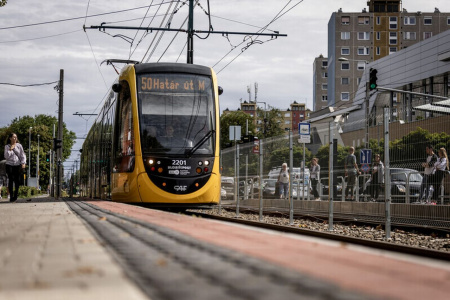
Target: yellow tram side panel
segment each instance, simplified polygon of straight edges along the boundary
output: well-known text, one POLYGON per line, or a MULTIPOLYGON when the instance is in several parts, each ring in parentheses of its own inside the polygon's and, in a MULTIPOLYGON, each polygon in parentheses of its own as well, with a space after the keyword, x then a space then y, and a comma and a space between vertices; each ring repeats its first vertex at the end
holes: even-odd
POLYGON ((137 182, 139 174, 145 171, 143 165, 142 165, 139 128, 137 102, 136 79, 134 65, 127 65, 122 70, 119 77, 119 82, 126 80, 130 88, 133 123, 133 129, 135 141, 135 166, 133 172, 115 173, 111 173, 111 197, 113 201, 124 202, 140 202, 141 200, 139 194, 137 182))

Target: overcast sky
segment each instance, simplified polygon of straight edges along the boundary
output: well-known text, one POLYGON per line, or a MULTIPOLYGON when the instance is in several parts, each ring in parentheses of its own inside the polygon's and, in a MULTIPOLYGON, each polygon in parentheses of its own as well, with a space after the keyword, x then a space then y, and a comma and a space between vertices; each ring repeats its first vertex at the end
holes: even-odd
MULTIPOLYGON (((47 1, 9 0, 5 7, 0 7, 0 82, 22 85, 53 82, 59 80, 60 69, 64 69, 64 123, 80 137, 84 137, 96 117, 72 115, 76 113, 97 113, 107 91, 117 76, 113 68, 101 63, 105 59, 112 58, 154 62, 186 62, 186 33, 167 32, 161 37, 154 32, 146 35, 132 30, 107 30, 105 34, 93 29, 83 31, 84 24, 88 27, 106 22, 116 26, 140 26, 163 27, 167 24, 166 14, 172 12, 178 3, 167 0, 139 1, 135 0, 47 1), (42 25, 24 26, 37 23, 47 23, 42 25), (65 19, 74 19, 69 21, 52 22, 65 19), (120 13, 106 14, 126 10, 120 13)), ((266 37, 259 36, 252 45, 244 50, 252 40, 242 35, 230 35, 226 38, 219 34, 212 34, 206 39, 194 38, 194 63, 212 67, 218 74, 219 85, 223 87, 224 93, 220 99, 221 110, 228 108, 234 110, 240 106, 240 99, 249 100, 247 86, 251 86, 251 94, 254 101, 254 83, 258 84, 257 100, 280 109, 287 109, 294 100, 312 109, 312 82, 314 58, 322 54, 327 56, 327 27, 330 16, 340 8, 345 12, 359 12, 366 7, 367 0, 210 0, 211 24, 215 31, 244 32, 256 32, 267 25, 266 32, 275 31, 289 35, 271 41, 266 37)), ((19 87, 0 84, 0 127, 8 126, 15 117, 27 115, 47 114, 57 116, 58 96, 53 84, 34 87, 19 87)), ((443 12, 450 12, 450 2, 446 0, 403 0, 403 7, 410 11, 433 12, 436 6, 443 12)), ((207 0, 200 0, 194 12, 194 28, 198 30, 208 30, 208 18, 204 11, 208 9, 207 0)), ((180 28, 188 15, 188 8, 181 0, 178 4, 179 9, 171 21, 171 28, 180 28)), ((69 168, 79 152, 74 152, 64 167, 69 168)), ((73 149, 80 149, 83 140, 79 139, 73 149)), ((198 34, 203 38, 207 34, 198 34)))

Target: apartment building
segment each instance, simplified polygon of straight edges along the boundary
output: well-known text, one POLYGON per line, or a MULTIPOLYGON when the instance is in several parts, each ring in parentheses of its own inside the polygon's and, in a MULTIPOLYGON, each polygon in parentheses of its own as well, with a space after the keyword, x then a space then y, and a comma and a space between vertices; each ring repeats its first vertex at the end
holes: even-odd
MULTIPOLYGON (((368 7, 359 12, 345 12, 341 9, 331 15, 328 25, 328 57, 319 57, 314 60, 314 110, 320 109, 324 105, 323 78, 319 76, 318 67, 323 61, 327 60, 327 98, 327 106, 341 108, 350 106, 355 96, 360 81, 367 81, 367 78, 362 78, 368 63, 379 59, 450 29, 450 13, 443 13, 437 8, 428 12, 410 12, 402 6, 402 0, 371 0, 366 2, 368 7)), ((423 9, 428 9, 425 3, 423 9)))

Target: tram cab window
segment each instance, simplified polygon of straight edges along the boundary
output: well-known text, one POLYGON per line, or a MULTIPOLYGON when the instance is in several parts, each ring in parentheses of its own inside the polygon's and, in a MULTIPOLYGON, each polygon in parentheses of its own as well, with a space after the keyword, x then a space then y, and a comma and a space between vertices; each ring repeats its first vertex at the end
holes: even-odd
POLYGON ((114 153, 113 172, 132 172, 134 169, 135 141, 134 134, 131 96, 128 82, 124 81, 120 83, 122 88, 118 95, 117 101, 116 118, 114 140, 114 153))
POLYGON ((213 136, 211 132, 215 130, 215 120, 212 81, 210 77, 205 76, 181 74, 145 74, 138 77, 138 101, 142 147, 143 153, 152 154, 162 153, 176 155, 184 155, 194 148, 199 148, 194 154, 205 155, 212 155, 214 147, 213 142, 213 136), (165 83, 157 86, 154 82, 165 83))

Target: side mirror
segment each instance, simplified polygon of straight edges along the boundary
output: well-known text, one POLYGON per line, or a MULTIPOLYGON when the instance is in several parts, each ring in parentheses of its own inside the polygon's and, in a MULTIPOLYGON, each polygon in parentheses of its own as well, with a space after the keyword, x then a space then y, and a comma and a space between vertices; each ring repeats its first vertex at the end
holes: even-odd
POLYGON ((223 88, 219 86, 218 89, 218 94, 221 95, 223 94, 223 88))
POLYGON ((120 92, 122 88, 120 84, 116 83, 112 85, 112 89, 115 93, 119 93, 120 92))

